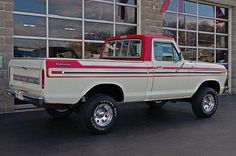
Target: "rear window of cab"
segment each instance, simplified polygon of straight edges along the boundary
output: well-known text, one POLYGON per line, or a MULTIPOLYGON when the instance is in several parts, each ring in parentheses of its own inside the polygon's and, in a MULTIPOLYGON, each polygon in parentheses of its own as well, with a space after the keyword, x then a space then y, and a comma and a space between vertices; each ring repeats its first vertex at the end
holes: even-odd
POLYGON ((110 41, 106 42, 103 54, 102 53, 102 58, 140 58, 141 56, 142 43, 141 40, 137 39, 128 39, 124 40, 120 40, 110 41))

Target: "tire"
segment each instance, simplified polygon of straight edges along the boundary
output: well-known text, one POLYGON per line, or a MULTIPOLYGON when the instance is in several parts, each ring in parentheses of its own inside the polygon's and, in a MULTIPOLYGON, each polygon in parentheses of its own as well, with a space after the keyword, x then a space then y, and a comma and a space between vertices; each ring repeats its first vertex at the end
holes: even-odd
POLYGON ((158 110, 162 109, 162 108, 165 104, 167 101, 147 101, 146 104, 151 108, 157 109, 158 110))
POLYGON ((116 121, 118 112, 116 105, 116 102, 112 97, 101 94, 99 94, 97 95, 91 96, 88 100, 81 108, 81 119, 84 127, 91 132, 97 134, 103 134, 109 132, 113 127, 116 121))
POLYGON ((192 109, 195 115, 199 118, 209 118, 213 115, 214 115, 217 109, 218 105, 218 99, 216 91, 214 89, 205 87, 201 87, 197 92, 192 98, 191 102, 192 104, 192 109))
POLYGON ((51 116, 54 118, 59 119, 67 118, 68 117, 72 114, 72 110, 68 108, 45 108, 46 112, 51 116))

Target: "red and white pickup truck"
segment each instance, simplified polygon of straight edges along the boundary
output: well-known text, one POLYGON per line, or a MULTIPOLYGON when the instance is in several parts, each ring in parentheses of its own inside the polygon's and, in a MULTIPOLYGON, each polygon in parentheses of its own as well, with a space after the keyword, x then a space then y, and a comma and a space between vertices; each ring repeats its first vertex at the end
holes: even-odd
POLYGON ((183 100, 191 102, 193 111, 196 116, 200 118, 207 118, 212 116, 216 111, 218 103, 217 95, 224 92, 227 75, 227 71, 224 66, 215 64, 191 62, 185 61, 182 57, 181 53, 175 42, 172 38, 155 35, 127 35, 112 37, 106 40, 100 58, 96 60, 89 60, 58 58, 33 59, 15 58, 10 61, 9 66, 10 78, 8 94, 24 101, 30 102, 39 107, 45 107, 46 111, 52 116, 58 118, 68 117, 73 111, 82 116, 82 120, 86 128, 96 133, 104 133, 110 130, 113 126, 118 116, 117 107, 117 103, 144 101, 151 107, 156 108, 161 108, 165 102, 183 100))

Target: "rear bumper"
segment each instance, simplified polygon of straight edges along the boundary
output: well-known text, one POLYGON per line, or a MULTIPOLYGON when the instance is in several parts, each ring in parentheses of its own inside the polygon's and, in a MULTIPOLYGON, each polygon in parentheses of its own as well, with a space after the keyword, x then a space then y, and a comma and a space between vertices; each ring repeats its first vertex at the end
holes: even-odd
POLYGON ((8 95, 9 95, 15 98, 19 99, 28 103, 30 103, 38 107, 42 107, 44 104, 44 98, 41 96, 34 96, 24 92, 21 92, 21 97, 20 99, 18 95, 19 91, 12 89, 7 89, 6 91, 8 95))

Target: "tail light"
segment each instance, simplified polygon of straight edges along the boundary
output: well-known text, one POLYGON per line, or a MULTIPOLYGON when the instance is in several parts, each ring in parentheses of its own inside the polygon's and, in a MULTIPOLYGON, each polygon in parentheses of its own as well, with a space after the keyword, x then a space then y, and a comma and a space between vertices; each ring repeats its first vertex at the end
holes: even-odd
POLYGON ((44 70, 42 70, 41 77, 41 86, 43 90, 45 86, 45 74, 44 70))

